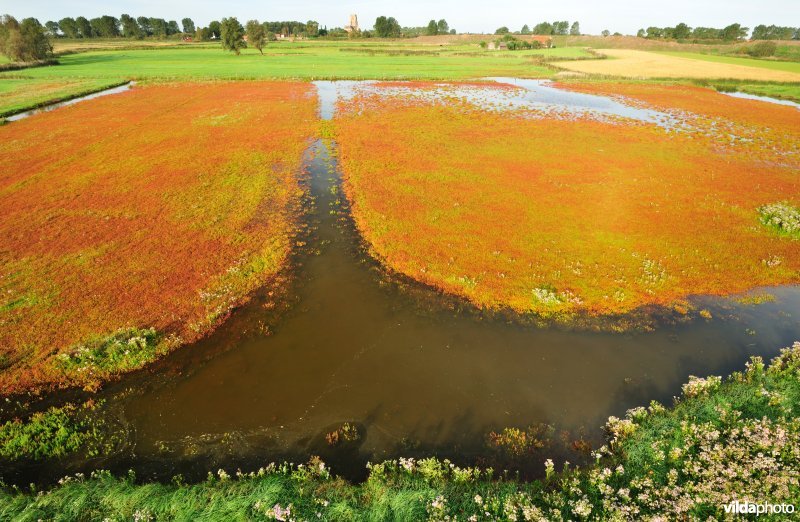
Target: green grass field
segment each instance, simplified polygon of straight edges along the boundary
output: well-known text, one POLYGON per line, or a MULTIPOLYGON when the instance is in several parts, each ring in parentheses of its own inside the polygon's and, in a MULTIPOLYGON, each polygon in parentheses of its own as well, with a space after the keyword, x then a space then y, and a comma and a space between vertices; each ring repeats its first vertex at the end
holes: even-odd
POLYGON ((583 48, 546 49, 514 52, 496 52, 483 50, 475 44, 450 45, 445 47, 391 42, 321 42, 278 43, 268 45, 263 56, 255 50, 248 49, 238 56, 209 44, 127 49, 109 49, 68 54, 59 57, 60 65, 0 73, 0 116, 10 114, 129 80, 288 79, 466 79, 490 76, 507 76, 542 78, 555 74, 543 62, 553 59, 570 59, 590 56, 583 48))
POLYGON ((712 62, 763 68, 767 69, 791 72, 800 73, 800 62, 790 62, 727 56, 724 56, 691 52, 667 52, 659 51, 660 54, 706 61, 712 62))
MULTIPOLYGON (((421 49, 405 46, 389 50, 384 48, 347 46, 274 44, 266 48, 263 56, 254 50, 246 50, 239 56, 213 48, 175 48, 140 50, 98 51, 66 55, 60 58, 61 66, 25 70, 24 77, 33 78, 209 79, 365 79, 455 79, 497 75, 511 75, 527 77, 548 77, 553 72, 539 63, 550 51, 512 53, 483 51, 476 46, 470 51, 455 49, 441 52, 434 48, 421 49)), ((566 56, 574 56, 581 51, 570 50, 566 56)), ((556 53, 565 52, 557 48, 556 53)))

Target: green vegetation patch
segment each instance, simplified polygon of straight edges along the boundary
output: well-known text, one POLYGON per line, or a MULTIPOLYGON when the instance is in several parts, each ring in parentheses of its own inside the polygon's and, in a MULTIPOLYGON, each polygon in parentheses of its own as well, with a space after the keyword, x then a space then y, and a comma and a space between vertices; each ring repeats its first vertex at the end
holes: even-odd
POLYGON ((101 454, 109 447, 111 439, 105 429, 105 424, 92 416, 99 406, 91 401, 79 406, 69 403, 61 407, 52 407, 45 411, 35 413, 25 420, 13 419, 0 426, 0 457, 11 460, 24 458, 37 459, 57 458, 81 451, 91 458, 101 454))
POLYGON ((104 337, 98 337, 72 347, 68 351, 58 355, 55 364, 57 368, 69 374, 82 372, 108 374, 127 371, 141 367, 157 358, 157 348, 162 338, 155 329, 124 328, 104 337))
POLYGON ((800 209, 785 202, 780 202, 762 206, 758 210, 760 218, 762 224, 778 232, 779 234, 794 238, 800 239, 800 209))
POLYGON ((9 75, 0 76, 0 117, 7 116, 44 106, 49 104, 68 100, 80 97, 125 83, 122 79, 69 79, 47 78, 36 79, 25 77, 13 77, 9 75))

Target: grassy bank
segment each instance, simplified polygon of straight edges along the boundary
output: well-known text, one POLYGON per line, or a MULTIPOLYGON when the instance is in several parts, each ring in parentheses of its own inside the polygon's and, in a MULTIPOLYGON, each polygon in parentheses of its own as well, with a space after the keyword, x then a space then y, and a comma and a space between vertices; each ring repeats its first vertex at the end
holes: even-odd
POLYGON ((110 79, 77 79, 71 80, 14 78, 0 81, 0 118, 48 105, 76 98, 126 83, 122 81, 110 79))
MULTIPOLYGON (((543 480, 524 482, 489 469, 461 468, 446 461, 403 459, 372 465, 366 482, 354 485, 334 476, 317 458, 302 466, 270 465, 254 473, 213 472, 203 483, 187 485, 177 476, 171 484, 137 482, 134 476, 115 477, 105 472, 67 477, 51 490, 41 491, 5 487, 0 494, 0 519, 23 521, 45 519, 74 520, 223 520, 647 520, 724 518, 724 505, 737 500, 771 504, 800 503, 800 348, 797 342, 766 366, 758 356, 751 359, 744 370, 727 377, 691 378, 672 409, 653 402, 649 407, 630 410, 625 419, 610 418, 606 428, 608 443, 595 452, 596 462, 585 470, 545 461, 543 480)), ((760 518, 786 520, 783 516, 760 518)))

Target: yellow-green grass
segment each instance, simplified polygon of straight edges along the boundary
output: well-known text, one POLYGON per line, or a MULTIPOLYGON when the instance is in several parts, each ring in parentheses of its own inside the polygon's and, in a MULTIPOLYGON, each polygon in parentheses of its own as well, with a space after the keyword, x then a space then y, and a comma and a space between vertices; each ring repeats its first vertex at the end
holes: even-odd
POLYGON ((683 52, 659 51, 659 53, 664 55, 723 64, 762 68, 771 70, 788 72, 800 74, 800 62, 781 61, 775 60, 749 58, 743 57, 725 56, 713 54, 706 54, 694 52, 683 52))
MULTIPOLYGON (((732 58, 736 63, 720 62, 668 54, 626 49, 606 49, 601 52, 609 58, 602 60, 591 60, 555 62, 553 65, 565 70, 587 74, 631 78, 683 78, 706 79, 730 79, 779 82, 800 82, 800 71, 788 70, 757 66, 750 63, 762 64, 761 60, 753 60, 732 58)), ((697 55, 705 58, 710 55, 697 55)))
POLYGON ((70 99, 101 90, 122 83, 118 80, 112 79, 95 79, 91 78, 83 79, 78 78, 65 80, 44 78, 40 79, 10 78, 2 78, 0 82, 0 117, 5 116, 38 107, 42 105, 70 99))

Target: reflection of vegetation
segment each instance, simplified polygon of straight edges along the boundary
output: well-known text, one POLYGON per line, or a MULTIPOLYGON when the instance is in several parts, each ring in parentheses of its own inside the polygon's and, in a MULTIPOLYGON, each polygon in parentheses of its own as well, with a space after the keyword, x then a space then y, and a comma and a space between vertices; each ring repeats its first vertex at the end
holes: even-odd
MULTIPOLYGON (((352 485, 333 476, 318 458, 300 466, 274 464, 253 473, 230 475, 221 469, 200 484, 137 484, 133 475, 118 479, 106 472, 66 478, 54 489, 40 493, 6 489, 0 493, 0 517, 56 518, 65 513, 90 513, 96 518, 176 519, 337 520, 590 520, 699 519, 723 519, 725 505, 736 500, 767 501, 778 504, 795 502, 800 492, 800 399, 800 343, 794 343, 767 367, 758 356, 750 360, 744 372, 737 372, 724 381, 718 377, 691 378, 674 408, 668 409, 656 403, 629 411, 625 419, 610 418, 606 427, 608 443, 595 454, 597 462, 584 469, 565 467, 560 472, 549 458, 544 465, 544 479, 531 482, 495 477, 491 470, 464 468, 436 459, 403 459, 370 465, 370 473, 364 484, 352 485)), ((497 434, 500 438, 527 441, 520 430, 497 434)))
POLYGON ((92 402, 88 402, 81 406, 70 404, 60 407, 53 407, 43 412, 37 412, 24 421, 17 419, 9 421, 0 426, 0 456, 8 459, 29 458, 38 459, 63 457, 74 452, 81 452, 91 457, 102 454, 113 440, 105 430, 105 423, 92 415, 97 409, 98 405, 92 402))

